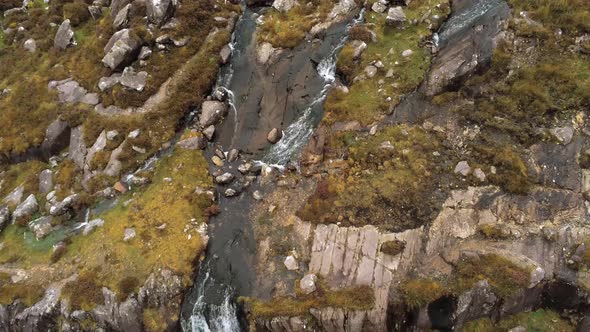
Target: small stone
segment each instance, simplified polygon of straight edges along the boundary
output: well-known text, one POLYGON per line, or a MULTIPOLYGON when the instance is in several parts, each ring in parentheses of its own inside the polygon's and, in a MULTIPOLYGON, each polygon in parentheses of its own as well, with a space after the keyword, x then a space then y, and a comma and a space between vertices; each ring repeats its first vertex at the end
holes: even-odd
POLYGON ((222 167, 224 164, 223 160, 219 157, 215 155, 215 156, 212 157, 211 160, 217 167, 222 167))
POLYGON ((368 78, 372 78, 376 75, 377 71, 377 67, 376 67, 372 65, 368 65, 365 69, 364 71, 366 75, 368 78))
POLYGON ((151 56, 152 52, 152 51, 149 47, 145 46, 143 46, 140 51, 138 58, 141 60, 145 60, 149 58, 151 56))
POLYGON ((225 190, 224 195, 227 197, 233 197, 237 195, 238 193, 237 191, 231 188, 229 188, 225 190))
POLYGON ((128 241, 132 239, 136 236, 136 232, 134 228, 127 228, 124 230, 124 234, 123 241, 127 242, 128 241))
POLYGON ((208 140, 210 141, 213 139, 215 131, 215 126, 213 125, 211 125, 209 126, 203 130, 203 133, 208 140))
POLYGON ((473 174, 480 182, 484 182, 486 180, 486 176, 484 172, 479 168, 476 168, 473 173, 473 174))
POLYGON ((238 171, 243 174, 247 174, 252 168, 252 164, 248 162, 247 162, 238 166, 238 171))
POLYGON ((567 126, 565 127, 559 127, 550 129, 549 131, 555 138, 560 144, 566 145, 570 143, 573 137, 574 131, 573 127, 567 126))
POLYGON ((410 49, 406 49, 408 50, 404 50, 402 53, 403 58, 404 57, 408 57, 412 55, 413 55, 414 52, 410 49))
POLYGON ((235 178, 236 177, 232 174, 228 172, 227 172, 223 174, 215 177, 215 182, 219 184, 228 184, 232 182, 235 178))
POLYGON ((129 138, 133 139, 137 138, 140 134, 140 129, 136 129, 136 130, 131 131, 128 135, 129 138))
POLYGON ((456 174, 460 174, 464 176, 466 176, 470 174, 471 172, 471 168, 467 162, 468 161, 460 161, 456 166, 454 170, 455 175, 456 174))
POLYGON ((231 149, 228 154, 227 160, 230 162, 233 162, 237 160, 239 156, 239 151, 236 149, 231 149))
POLYGON ((373 136, 376 135, 378 127, 379 126, 375 125, 371 127, 369 133, 369 134, 373 136))
POLYGON ((387 6, 379 1, 376 1, 372 6, 371 8, 374 12, 379 13, 384 13, 387 8, 387 6))
POLYGON ((108 140, 114 140, 118 135, 119 134, 117 130, 111 130, 106 133, 106 136, 108 140))
POLYGON ((293 255, 288 255, 290 256, 287 256, 284 262, 285 267, 290 271, 298 270, 299 268, 298 262, 297 261, 293 255))
POLYGON ((147 152, 145 148, 140 147, 133 145, 132 147, 132 151, 133 150, 138 153, 143 154, 145 154, 147 152))
POLYGON ((394 70, 390 68, 387 72, 385 76, 387 78, 392 78, 394 74, 394 70))
POLYGON ((252 195, 255 200, 257 201, 261 201, 263 198, 263 196, 260 191, 256 190, 257 191, 254 191, 252 195))
POLYGON ((317 278, 315 274, 306 274, 300 281, 300 288, 304 293, 305 294, 310 294, 316 291, 316 286, 317 278))

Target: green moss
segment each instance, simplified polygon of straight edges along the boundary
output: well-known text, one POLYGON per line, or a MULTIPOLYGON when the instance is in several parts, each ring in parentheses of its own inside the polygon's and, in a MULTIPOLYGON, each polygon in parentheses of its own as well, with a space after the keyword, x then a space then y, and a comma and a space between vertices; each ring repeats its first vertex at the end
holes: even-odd
POLYGON ((524 268, 501 256, 494 254, 487 254, 460 260, 457 265, 456 287, 458 292, 463 292, 472 288, 475 283, 482 280, 487 280, 496 294, 503 298, 508 298, 512 296, 522 289, 527 287, 530 282, 530 269, 524 268))
POLYGON ((419 278, 421 279, 412 279, 403 281, 399 286, 399 290, 403 303, 411 308, 415 309, 420 308, 450 293, 448 289, 438 282, 433 280, 419 278))
POLYGON ((504 226, 500 224, 483 224, 478 227, 478 231, 485 237, 491 239, 500 240, 504 240, 510 238, 511 236, 509 232, 507 232, 504 226))
POLYGON ((499 332, 506 331, 518 326, 524 327, 526 331, 533 332, 558 331, 569 332, 575 331, 575 327, 566 319, 562 318, 559 314, 551 310, 540 309, 532 312, 525 312, 506 317, 495 323, 488 318, 484 318, 469 322, 460 330, 463 332, 499 332))
POLYGON ((397 240, 391 240, 393 241, 388 241, 383 243, 380 250, 384 253, 388 255, 395 256, 403 252, 403 251, 405 247, 405 242, 397 240))
POLYGON ((251 320, 258 318, 269 318, 281 316, 303 316, 309 314, 310 308, 317 308, 330 307, 357 310, 370 310, 374 305, 374 292, 369 286, 363 286, 330 290, 321 281, 315 285, 318 287, 315 292, 308 295, 304 294, 297 288, 297 296, 293 297, 289 296, 274 298, 268 301, 264 301, 253 298, 240 298, 239 300, 248 305, 251 320))

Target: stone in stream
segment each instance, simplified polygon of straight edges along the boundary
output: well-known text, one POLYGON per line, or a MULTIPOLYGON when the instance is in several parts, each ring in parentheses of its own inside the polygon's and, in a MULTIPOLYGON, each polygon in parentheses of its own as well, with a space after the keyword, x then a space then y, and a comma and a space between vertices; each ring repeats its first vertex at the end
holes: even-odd
POLYGON ((177 145, 183 148, 191 150, 197 150, 206 148, 207 144, 206 139, 202 136, 194 136, 196 137, 191 137, 183 140, 177 143, 177 145))
POLYGON ((236 161, 239 157, 239 150, 235 149, 231 149, 228 154, 227 160, 230 162, 232 162, 236 161))
POLYGON ((204 128, 215 124, 222 119, 225 115, 227 111, 227 107, 224 103, 217 101, 205 101, 201 106, 201 113, 199 117, 199 124, 204 128))
POLYGON ((263 196, 260 191, 256 190, 257 191, 254 191, 252 195, 255 200, 257 201, 261 201, 263 198, 263 196))
POLYGON ((252 169, 252 165, 249 161, 238 166, 238 171, 243 174, 247 174, 252 169))
POLYGON ((238 194, 238 190, 237 192, 236 190, 232 188, 229 188, 224 191, 224 195, 227 197, 233 197, 237 195, 238 194))
POLYGON ((275 128, 274 128, 268 133, 267 138, 267 139, 270 143, 275 144, 282 138, 282 131, 279 130, 281 129, 275 128))
POLYGON ((229 62, 231 55, 232 52, 230 46, 228 45, 226 45, 221 49, 220 54, 222 64, 226 64, 229 62))
POLYGON ((100 227, 104 225, 104 220, 102 219, 94 219, 90 221, 89 221, 85 227, 84 228, 82 233, 83 235, 87 235, 91 233, 95 228, 100 227))
POLYGON ((224 164, 223 160, 217 156, 215 154, 211 159, 211 160, 215 166, 222 167, 224 164))
POLYGON ((79 198, 79 194, 72 194, 61 201, 50 207, 49 211, 50 215, 55 216, 59 216, 64 214, 71 208, 73 204, 77 202, 79 198))
POLYGON ((222 184, 222 185, 231 183, 235 178, 236 177, 232 174, 228 172, 227 172, 215 177, 215 182, 218 184, 222 184))
POLYGON ((215 126, 213 125, 211 125, 207 127, 203 130, 203 133, 208 140, 210 141, 213 139, 215 131, 215 126))

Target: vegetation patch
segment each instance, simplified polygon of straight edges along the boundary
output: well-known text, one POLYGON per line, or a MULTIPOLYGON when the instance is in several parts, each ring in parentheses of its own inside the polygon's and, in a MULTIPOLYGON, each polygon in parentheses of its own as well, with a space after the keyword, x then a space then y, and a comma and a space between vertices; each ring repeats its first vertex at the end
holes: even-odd
POLYGON ((402 282, 399 287, 399 292, 403 303, 413 309, 418 309, 450 293, 450 291, 443 285, 436 281, 428 279, 418 278, 420 279, 410 279, 402 282))
POLYGON ((289 296, 274 298, 269 301, 264 301, 253 298, 240 298, 240 300, 248 306, 251 321, 258 318, 269 318, 281 316, 303 316, 309 314, 310 308, 319 308, 330 307, 357 310, 370 310, 374 305, 374 292, 369 286, 361 286, 331 290, 325 284, 321 282, 316 283, 317 288, 315 292, 306 295, 297 287, 295 297, 289 296))
POLYGON ((381 247, 380 251, 388 255, 395 256, 403 252, 404 249, 406 244, 405 242, 397 240, 393 240, 385 242, 381 245, 381 247))
POLYGON ((438 198, 434 194, 443 178, 443 174, 448 173, 452 166, 445 148, 440 142, 437 136, 418 127, 399 126, 387 127, 374 136, 365 137, 350 141, 351 145, 345 152, 349 154, 348 162, 349 168, 344 170, 342 174, 332 175, 318 183, 316 191, 298 213, 303 220, 319 223, 331 223, 340 222, 346 225, 362 226, 369 224, 378 226, 388 231, 400 231, 418 226, 432 220, 437 214, 439 209, 438 198))
POLYGON ((458 262, 456 272, 456 288, 459 293, 469 290, 478 282, 486 279, 496 294, 503 298, 509 298, 516 293, 530 284, 530 269, 524 268, 501 256, 494 254, 487 254, 473 257, 465 257, 458 262))
POLYGON ((488 318, 484 318, 469 322, 460 330, 463 332, 500 332, 507 331, 516 327, 520 326, 524 327, 526 331, 534 332, 555 331, 572 332, 577 329, 568 320, 563 318, 557 313, 551 310, 540 309, 532 312, 525 312, 506 317, 497 322, 495 322, 488 318))
POLYGON ((266 13, 262 24, 257 31, 258 43, 268 42, 276 48, 293 48, 301 43, 311 28, 316 24, 324 21, 335 3, 335 0, 312 0, 306 3, 297 4, 287 12, 281 12, 273 8, 266 13))

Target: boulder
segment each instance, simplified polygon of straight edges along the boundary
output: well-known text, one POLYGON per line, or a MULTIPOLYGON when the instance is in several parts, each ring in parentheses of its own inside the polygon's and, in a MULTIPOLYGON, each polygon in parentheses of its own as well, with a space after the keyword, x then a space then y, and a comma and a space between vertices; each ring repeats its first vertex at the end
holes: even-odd
POLYGON ((46 194, 50 192, 53 188, 53 173, 50 169, 46 169, 42 171, 41 172, 39 176, 39 193, 44 194, 46 194))
POLYGON ((23 195, 24 195, 24 185, 20 185, 17 187, 4 198, 3 201, 8 204, 10 204, 17 205, 21 203, 23 195))
POLYGON ((231 149, 228 154, 227 160, 230 162, 232 162, 236 161, 239 157, 239 150, 235 149, 231 149))
POLYGON ((272 7, 281 12, 287 12, 297 4, 297 0, 274 0, 272 7))
POLYGON ((273 128, 268 134, 267 136, 267 140, 271 143, 274 144, 278 142, 282 137, 282 132, 281 130, 277 128, 273 128))
POLYGON ((261 64, 267 64, 272 60, 276 58, 281 52, 281 50, 279 49, 275 49, 270 43, 266 42, 263 43, 257 46, 257 61, 261 64))
POLYGON ((120 10, 119 11, 114 19, 113 23, 113 27, 117 30, 118 30, 127 26, 129 22, 129 16, 132 4, 128 4, 125 6, 120 10))
POLYGON ((211 141, 213 139, 215 132, 215 126, 213 125, 211 125, 207 127, 203 130, 203 133, 207 139, 211 141))
POLYGON ((126 67, 123 72, 122 76, 120 78, 120 84, 129 89, 139 91, 137 92, 143 91, 147 81, 148 76, 147 72, 143 71, 136 73, 132 67, 126 67))
POLYGON ((39 210, 39 206, 35 196, 32 194, 27 197, 27 199, 19 205, 17 207, 14 211, 12 217, 13 222, 20 222, 28 219, 39 210))
POLYGON ((227 111, 227 107, 224 103, 217 101, 204 101, 201 107, 201 113, 199 117, 199 124, 204 128, 215 124, 222 119, 225 115, 227 111))
POLYGON ((60 152, 60 151, 68 146, 71 132, 70 128, 67 122, 57 119, 50 124, 46 131, 44 140, 41 145, 41 150, 45 158, 48 158, 60 152))
POLYGON ((23 47, 31 53, 35 53, 36 51, 37 45, 36 47, 36 42, 34 39, 30 38, 24 42, 23 47))
POLYGON ((34 233, 37 240, 41 240, 54 230, 52 225, 53 219, 51 216, 44 216, 29 222, 28 226, 30 230, 34 233))
POLYGON ((398 28, 403 28, 406 21, 406 16, 402 8, 403 7, 398 6, 396 7, 391 7, 388 11, 386 19, 386 24, 393 27, 398 28))
POLYGON ((147 14, 149 22, 153 23, 157 25, 161 25, 166 22, 167 19, 173 15, 174 11, 174 5, 173 0, 146 0, 146 6, 147 14))
POLYGON ((315 292, 316 288, 317 276, 314 274, 306 274, 300 281, 300 288, 304 293, 305 294, 310 294, 314 292, 315 292))
POLYGON ((113 34, 104 49, 105 55, 102 60, 104 65, 114 70, 133 61, 141 46, 141 40, 128 29, 123 29, 113 34))
POLYGON ((108 90, 120 82, 121 78, 122 75, 118 73, 114 73, 109 77, 103 77, 99 79, 98 88, 102 91, 108 90))
POLYGON ((54 47, 59 50, 64 50, 68 47, 75 44, 74 33, 71 27, 69 19, 65 19, 57 30, 54 40, 54 47))
POLYGON ((50 215, 55 216, 59 216, 64 214, 70 209, 71 209, 73 204, 78 201, 79 197, 79 195, 77 194, 73 194, 65 198, 60 202, 56 202, 53 206, 50 207, 49 211, 50 215))

